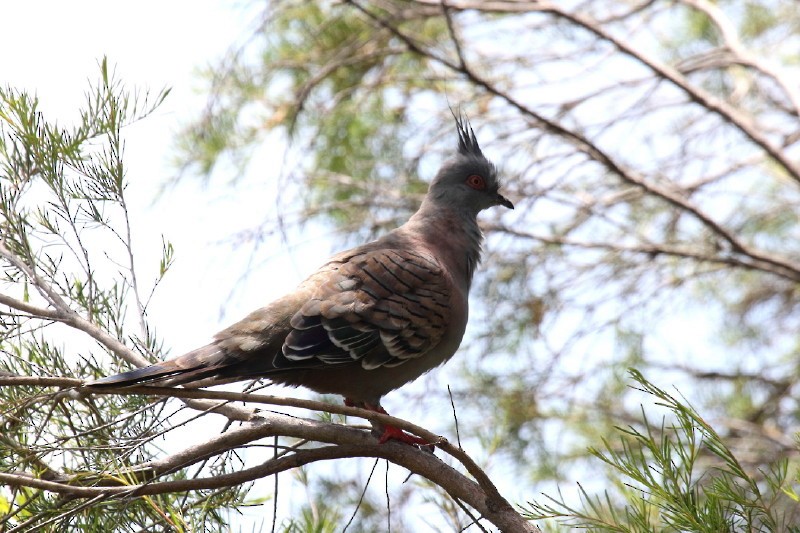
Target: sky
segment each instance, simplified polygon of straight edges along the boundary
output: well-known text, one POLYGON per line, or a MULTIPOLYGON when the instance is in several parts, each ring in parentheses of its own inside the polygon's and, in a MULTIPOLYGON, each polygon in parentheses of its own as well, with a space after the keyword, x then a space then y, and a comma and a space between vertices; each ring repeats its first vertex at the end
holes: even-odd
MULTIPOLYGON (((255 8, 228 1, 145 1, 137 2, 80 1, 72 2, 4 2, 0 37, 0 85, 37 94, 44 117, 68 123, 84 101, 85 92, 99 77, 99 64, 104 56, 126 87, 158 91, 166 86, 172 91, 162 106, 150 117, 124 129, 128 186, 127 190, 137 264, 151 274, 158 265, 164 234, 176 249, 176 260, 148 312, 172 357, 208 342, 213 334, 255 308, 264 305, 295 284, 322 262, 329 250, 318 246, 295 255, 279 246, 270 252, 269 278, 254 276, 239 285, 251 255, 247 250, 236 251, 224 242, 232 234, 262 221, 264 205, 274 205, 277 164, 258 164, 258 171, 233 187, 220 183, 205 185, 188 179, 160 196, 160 187, 174 175, 174 139, 182 124, 196 117, 206 101, 199 69, 216 61, 252 27, 255 8)), ((259 158, 282 157, 281 147, 273 147, 273 152, 261 153, 259 158)), ((264 517, 254 516, 251 525, 256 528, 264 517)), ((239 526, 248 531, 248 519, 241 520, 239 526)))
MULTIPOLYGON (((325 246, 291 249, 278 242, 270 252, 271 264, 234 291, 248 265, 249 253, 221 243, 234 233, 264 220, 263 208, 273 204, 279 164, 258 164, 258 174, 251 173, 233 188, 217 182, 206 186, 188 179, 161 196, 158 190, 177 171, 170 161, 174 155, 174 139, 182 124, 196 117, 206 100, 198 69, 217 60, 252 27, 254 8, 223 0, 114 2, 100 1, 47 2, 46 1, 4 2, 0 37, 0 84, 37 93, 45 115, 69 121, 82 102, 88 84, 99 76, 98 62, 105 56, 125 85, 156 91, 168 86, 172 93, 153 116, 125 129, 128 189, 137 261, 143 265, 157 265, 163 233, 176 248, 176 262, 150 308, 150 318, 174 356, 205 343, 211 335, 252 309, 267 303, 295 284, 322 262, 331 250, 325 246)), ((281 157, 280 146, 258 155, 266 163, 281 157)), ((398 405, 398 416, 414 419, 417 414, 398 405)), ((386 407, 393 413, 391 394, 386 407)))
MULTIPOLYGON (((317 268, 332 251, 324 236, 327 230, 307 225, 302 236, 294 235, 288 244, 278 239, 259 250, 259 263, 252 276, 243 279, 242 274, 252 268, 251 248, 231 246, 230 237, 237 232, 257 225, 266 218, 264 208, 274 207, 284 149, 274 144, 257 152, 246 177, 231 187, 223 178, 205 185, 198 180, 184 179, 175 188, 159 194, 162 185, 175 175, 175 138, 182 125, 197 117, 207 101, 199 69, 215 62, 250 31, 259 8, 223 0, 119 3, 103 1, 51 2, 46 1, 4 2, 0 35, 0 85, 36 94, 45 119, 67 124, 74 120, 90 85, 100 78, 99 62, 106 56, 109 66, 128 89, 157 91, 169 87, 170 94, 154 114, 124 129, 127 196, 133 234, 134 252, 140 280, 153 280, 160 258, 163 234, 175 247, 176 260, 148 309, 150 321, 167 349, 164 357, 174 357, 208 342, 214 333, 286 292, 317 268)), ((271 522, 271 514, 256 506, 233 518, 233 530, 257 530, 271 522)), ((282 483, 279 517, 287 517, 306 496, 301 486, 282 483)), ((402 403, 402 396, 388 396, 385 407, 399 416, 425 423, 402 403)), ((184 448, 196 435, 195 428, 175 432, 166 447, 184 448)), ((252 498, 271 495, 273 481, 269 478, 250 492, 252 498)), ((371 463, 352 465, 354 481, 367 479, 371 463)), ((397 467, 391 468, 399 486, 408 473, 397 467)), ((301 390, 284 392, 297 397, 308 394, 301 390)), ((204 426, 203 432, 218 430, 204 426)))
MULTIPOLYGON (((254 283, 233 292, 251 257, 245 250, 238 253, 223 242, 233 234, 262 221, 264 205, 274 202, 277 165, 259 165, 258 175, 252 175, 235 187, 204 185, 190 179, 159 196, 160 187, 176 173, 174 140, 182 124, 196 117, 206 101, 199 69, 217 60, 253 26, 255 10, 238 2, 202 1, 114 3, 95 1, 61 2, 10 2, 3 6, 3 28, 0 39, 0 84, 36 93, 46 117, 67 121, 73 119, 91 82, 99 79, 99 63, 104 56, 126 87, 157 91, 170 87, 170 95, 154 115, 123 130, 131 218, 134 229, 134 250, 138 264, 148 268, 158 264, 162 233, 176 248, 176 263, 159 290, 151 308, 151 317, 175 355, 198 346, 234 319, 280 295, 286 286, 292 286, 323 260, 328 250, 309 251, 308 267, 297 267, 297 256, 282 258, 281 250, 275 250, 271 276, 291 283, 254 283)), ((261 157, 282 157, 279 146, 261 157)))

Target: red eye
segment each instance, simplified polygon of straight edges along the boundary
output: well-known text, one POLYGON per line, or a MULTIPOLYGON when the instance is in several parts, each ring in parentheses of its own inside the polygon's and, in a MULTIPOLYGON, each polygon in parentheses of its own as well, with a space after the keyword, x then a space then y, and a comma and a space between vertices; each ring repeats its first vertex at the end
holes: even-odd
POLYGON ((479 175, 473 174, 468 177, 466 182, 468 186, 476 190, 486 190, 486 185, 485 181, 483 177, 479 175))

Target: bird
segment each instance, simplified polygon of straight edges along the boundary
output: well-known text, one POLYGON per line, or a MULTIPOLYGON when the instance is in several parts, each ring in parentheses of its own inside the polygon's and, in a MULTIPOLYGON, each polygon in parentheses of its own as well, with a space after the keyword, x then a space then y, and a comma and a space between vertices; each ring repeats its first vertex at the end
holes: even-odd
MULTIPOLYGON (((380 402, 384 395, 412 381, 449 360, 461 345, 468 321, 468 295, 481 255, 483 236, 477 220, 479 212, 499 205, 513 210, 514 204, 501 194, 497 167, 485 157, 466 115, 453 113, 457 136, 456 153, 442 163, 417 211, 403 224, 378 239, 334 255, 292 291, 216 334, 210 343, 171 360, 89 382, 90 387, 121 387, 143 384, 203 386, 265 377, 275 384, 306 388, 319 393, 343 395, 345 404, 386 414, 380 402)), ((431 444, 394 426, 373 424, 380 434, 380 443, 395 440, 418 446, 431 444)))

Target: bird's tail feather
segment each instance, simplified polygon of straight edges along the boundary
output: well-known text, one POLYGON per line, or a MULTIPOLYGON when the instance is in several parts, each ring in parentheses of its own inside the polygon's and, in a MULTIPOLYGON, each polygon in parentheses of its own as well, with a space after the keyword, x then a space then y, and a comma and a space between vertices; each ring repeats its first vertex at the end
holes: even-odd
POLYGON ((218 374, 227 366, 225 356, 219 348, 212 344, 192 351, 175 359, 111 376, 106 377, 87 383, 87 386, 98 387, 122 387, 140 384, 162 384, 176 385, 194 382, 218 374))

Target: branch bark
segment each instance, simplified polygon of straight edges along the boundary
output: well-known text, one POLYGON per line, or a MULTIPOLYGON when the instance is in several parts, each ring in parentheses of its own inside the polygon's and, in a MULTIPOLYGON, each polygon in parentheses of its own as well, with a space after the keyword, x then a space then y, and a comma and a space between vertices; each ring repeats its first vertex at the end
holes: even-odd
POLYGON ((19 376, 0 376, 0 386, 37 386, 66 388, 65 393, 71 396, 93 394, 142 394, 180 398, 185 401, 218 400, 294 407, 360 417, 384 424, 391 424, 426 439, 462 464, 472 479, 454 469, 429 452, 396 442, 378 444, 375 437, 366 431, 339 424, 322 422, 272 412, 260 411, 237 427, 207 441, 190 446, 182 451, 149 463, 143 463, 123 472, 110 473, 113 477, 104 479, 104 473, 66 477, 59 481, 44 480, 25 473, 0 473, 0 482, 13 486, 25 486, 82 498, 104 497, 117 498, 221 488, 248 482, 304 465, 321 461, 359 457, 369 457, 386 459, 437 484, 453 497, 466 503, 502 531, 517 532, 538 532, 538 528, 523 518, 501 494, 487 475, 464 450, 454 446, 444 438, 402 419, 358 408, 306 400, 265 395, 206 390, 157 387, 136 387, 98 390, 82 386, 83 381, 78 379, 19 376), (260 465, 225 475, 172 481, 154 481, 160 476, 197 463, 207 458, 265 438, 279 436, 331 444, 321 448, 293 449, 260 465), (133 477, 147 480, 135 485, 119 486, 120 480, 133 477))

